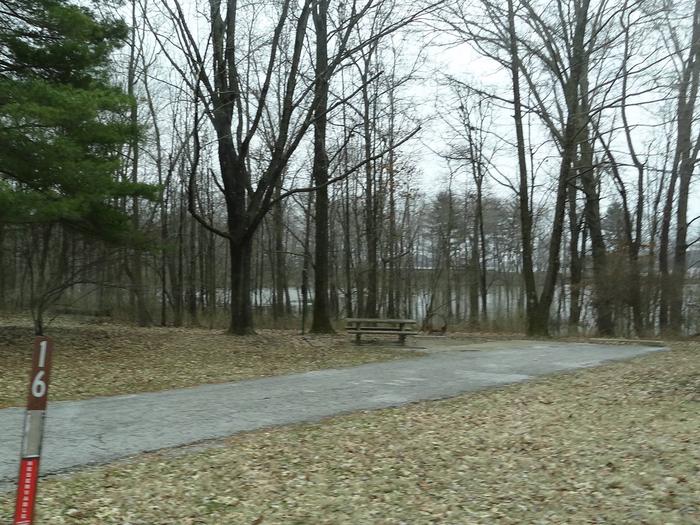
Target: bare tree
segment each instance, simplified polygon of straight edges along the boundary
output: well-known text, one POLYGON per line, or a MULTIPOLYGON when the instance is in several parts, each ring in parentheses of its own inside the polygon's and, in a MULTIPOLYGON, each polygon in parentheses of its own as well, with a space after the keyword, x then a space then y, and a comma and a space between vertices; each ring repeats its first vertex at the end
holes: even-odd
POLYGON ((683 320, 683 287, 687 270, 687 260, 688 202, 693 172, 700 152, 700 132, 693 138, 693 125, 700 84, 700 1, 695 0, 688 44, 679 42, 675 27, 669 23, 668 29, 674 52, 680 64, 677 81, 676 122, 675 148, 663 214, 659 254, 659 265, 662 276, 661 298, 659 319, 662 330, 669 328, 675 332, 680 332, 683 320), (668 266, 670 232, 674 200, 676 204, 676 230, 671 273, 668 266))
MULTIPOLYGON (((250 300, 251 262, 254 235, 265 216, 274 204, 275 188, 292 156, 319 115, 328 113, 346 101, 340 100, 319 113, 318 106, 323 100, 315 86, 349 56, 419 16, 415 13, 388 26, 369 40, 348 45, 349 38, 360 20, 378 7, 373 1, 353 5, 336 29, 338 44, 325 69, 326 74, 318 78, 311 74, 304 56, 309 22, 314 6, 312 0, 298 4, 287 1, 256 7, 239 5, 235 0, 210 0, 208 19, 210 37, 205 43, 197 40, 186 12, 178 0, 163 0, 160 4, 172 23, 177 43, 172 47, 167 36, 151 27, 172 66, 178 71, 200 103, 215 133, 220 177, 219 188, 225 198, 227 217, 226 230, 217 228, 200 215, 194 202, 188 207, 194 217, 207 228, 228 240, 230 250, 231 300, 230 333, 245 335, 253 332, 253 320, 250 300), (253 29, 257 20, 262 27, 272 26, 271 34, 256 35, 253 29), (264 51, 266 55, 264 64, 259 61, 264 51), (288 37, 292 49, 284 47, 288 37), (275 90, 281 103, 274 101, 275 90), (262 126, 264 119, 271 125, 262 126), (206 55, 211 48, 211 59, 206 55)), ((281 198, 302 189, 281 194, 281 198)), ((196 176, 196 162, 191 175, 196 176)), ((191 183, 190 192, 196 189, 191 183)))

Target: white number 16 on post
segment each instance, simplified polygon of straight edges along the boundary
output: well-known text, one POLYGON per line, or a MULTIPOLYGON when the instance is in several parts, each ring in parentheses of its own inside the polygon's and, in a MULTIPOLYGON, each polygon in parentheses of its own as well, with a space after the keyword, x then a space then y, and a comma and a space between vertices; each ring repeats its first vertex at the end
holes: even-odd
POLYGON ((48 337, 39 336, 35 340, 28 398, 24 424, 24 428, 17 496, 15 514, 13 525, 31 525, 34 521, 34 509, 39 470, 39 464, 48 393, 53 345, 52 341, 48 337))

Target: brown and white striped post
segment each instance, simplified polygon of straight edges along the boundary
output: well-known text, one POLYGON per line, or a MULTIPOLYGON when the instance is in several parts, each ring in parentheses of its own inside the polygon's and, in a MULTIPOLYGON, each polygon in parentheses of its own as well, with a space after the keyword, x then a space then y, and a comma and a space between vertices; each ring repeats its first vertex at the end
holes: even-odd
POLYGON ((27 406, 24 422, 24 428, 15 514, 13 525, 31 525, 34 521, 34 510, 38 478, 44 422, 46 411, 53 345, 52 341, 48 337, 38 336, 35 340, 27 406))

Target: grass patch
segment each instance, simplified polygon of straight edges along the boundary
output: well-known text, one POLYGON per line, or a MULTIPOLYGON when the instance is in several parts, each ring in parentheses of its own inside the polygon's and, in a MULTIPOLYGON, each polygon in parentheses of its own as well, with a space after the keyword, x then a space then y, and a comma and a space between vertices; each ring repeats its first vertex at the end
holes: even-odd
MULTIPOLYGON (((437 402, 425 402, 404 407, 330 418, 318 424, 297 425, 237 435, 218 446, 197 451, 166 451, 43 481, 38 498, 39 523, 54 524, 329 524, 523 524, 595 523, 648 525, 700 523, 700 439, 700 343, 673 343, 673 351, 656 353, 638 358, 437 402)), ((9 495, 0 501, 0 509, 9 514, 13 503, 9 495)))
MULTIPOLYGON (((210 383, 215 383, 411 357, 416 355, 399 349, 353 346, 345 335, 331 336, 301 336, 292 331, 274 330, 260 330, 257 336, 233 337, 220 331, 186 328, 138 328, 114 325, 93 326, 67 323, 52 326, 49 334, 55 341, 50 400, 84 399, 89 397, 152 391, 210 383)), ((25 405, 33 337, 31 329, 16 326, 0 326, 0 408, 25 405)))

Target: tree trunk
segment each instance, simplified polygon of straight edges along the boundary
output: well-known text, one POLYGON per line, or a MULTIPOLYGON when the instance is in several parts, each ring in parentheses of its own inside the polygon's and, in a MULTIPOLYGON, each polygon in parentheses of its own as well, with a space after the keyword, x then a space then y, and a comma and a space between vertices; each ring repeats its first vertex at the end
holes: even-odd
POLYGON ((5 260, 6 259, 5 254, 11 251, 5 247, 5 225, 0 223, 0 312, 8 305, 7 296, 7 270, 8 266, 5 260))
POLYGON ((569 286, 569 295, 570 299, 568 324, 570 333, 574 334, 578 333, 578 326, 580 321, 581 309, 580 297, 581 293, 581 285, 583 265, 582 257, 583 249, 579 253, 580 226, 576 209, 577 203, 576 197, 577 189, 575 181, 572 181, 568 189, 569 194, 568 198, 569 206, 569 229, 570 233, 569 252, 570 259, 569 264, 570 273, 569 286))
POLYGON ((344 211, 343 232, 343 249, 345 281, 345 291, 344 295, 345 303, 345 313, 346 317, 352 317, 353 313, 352 290, 353 286, 351 273, 352 269, 351 231, 350 230, 350 210, 349 183, 346 178, 345 185, 345 202, 343 207, 344 211))
MULTIPOLYGON (((144 327, 151 325, 151 317, 146 304, 143 280, 143 266, 142 253, 137 250, 130 250, 130 256, 126 263, 126 272, 131 281, 130 290, 136 306, 136 319, 138 326, 144 327)), ((135 0, 132 4, 132 25, 127 85, 127 93, 130 98, 130 125, 138 127, 138 106, 135 96, 137 52, 136 47, 136 4, 135 0)), ((131 183, 138 184, 139 155, 140 147, 137 140, 128 145, 131 153, 131 183)), ((138 196, 132 198, 132 222, 137 231, 140 227, 140 205, 138 196)))
MULTIPOLYGON (((600 200, 599 193, 593 172, 593 166, 582 169, 581 181, 586 199, 585 213, 587 226, 591 240, 594 282, 594 307, 596 311, 596 323, 599 334, 607 336, 614 335, 613 309, 612 298, 609 289, 609 280, 606 248, 601 228, 599 202, 600 200)), ((592 155, 583 152, 582 157, 592 160, 592 155)), ((588 142, 585 138, 582 142, 582 150, 588 142)))
POLYGON ((329 289, 329 225, 328 174, 329 164, 326 149, 326 138, 329 79, 327 77, 328 60, 326 27, 328 0, 314 0, 312 9, 314 25, 316 29, 316 77, 314 103, 314 154, 312 171, 314 184, 318 187, 316 191, 315 212, 315 244, 313 320, 310 331, 314 333, 334 333, 330 318, 329 289))
POLYGON ((669 320, 669 303, 672 293, 670 289, 671 283, 671 278, 669 266, 669 253, 670 231, 677 174, 677 170, 672 170, 663 210, 658 253, 659 262, 660 284, 659 317, 659 327, 662 334, 668 330, 669 320))
POLYGON ((487 301, 488 297, 487 280, 486 249, 486 239, 483 216, 483 199, 482 195, 483 175, 481 171, 481 164, 479 164, 478 173, 478 178, 476 182, 477 190, 477 207, 476 211, 478 218, 479 239, 480 245, 480 263, 479 274, 481 298, 481 317, 484 322, 488 322, 488 316, 487 301))
POLYGON ((189 220, 189 254, 187 276, 187 304, 189 316, 189 322, 194 325, 198 324, 197 306, 196 279, 197 264, 196 263, 197 259, 196 255, 201 246, 198 246, 196 235, 196 225, 194 220, 189 220))
POLYGON ((547 305, 544 321, 539 307, 534 274, 532 228, 532 214, 529 201, 529 188, 523 127, 519 72, 520 62, 518 51, 513 0, 508 0, 508 26, 512 84, 514 99, 514 116, 518 158, 519 180, 518 194, 521 232, 521 244, 522 272, 525 290, 526 306, 526 330, 528 335, 547 335, 549 309, 547 305))
POLYGON ((305 221, 305 229, 303 243, 303 256, 301 282, 301 333, 304 334, 306 329, 307 307, 308 302, 309 282, 308 274, 311 260, 310 246, 310 228, 312 208, 312 202, 313 194, 309 192, 305 221))
POLYGON ((181 187, 179 196, 178 211, 177 241, 176 245, 177 249, 175 256, 169 257, 171 282, 171 290, 173 313, 173 326, 179 327, 184 324, 184 234, 185 213, 183 189, 181 187))
POLYGON ((374 173, 372 158, 373 149, 372 136, 372 108, 370 99, 368 82, 372 51, 370 49, 364 64, 365 68, 362 74, 363 85, 362 89, 363 105, 364 153, 366 162, 365 167, 365 232, 367 247, 367 295, 364 307, 364 316, 371 318, 377 316, 378 283, 378 263, 377 259, 378 237, 376 214, 376 205, 374 173))
POLYGON ((687 236, 688 222, 687 217, 691 180, 700 147, 700 135, 694 145, 691 137, 696 103, 700 86, 700 0, 696 0, 693 19, 691 44, 678 99, 677 129, 678 127, 676 163, 679 181, 676 214, 676 222, 675 243, 673 257, 673 272, 669 287, 670 327, 674 333, 680 334, 683 324, 683 290, 687 269, 687 236))
POLYGON ((475 232, 471 239, 471 254, 469 268, 469 325, 471 329, 479 329, 479 285, 480 281, 479 276, 479 257, 478 242, 476 232, 475 232))
POLYGON ((610 292, 609 273, 606 247, 602 231, 600 211, 600 194, 595 175, 593 148, 591 143, 588 120, 590 111, 588 97, 588 61, 584 59, 580 81, 580 104, 577 110, 580 148, 580 158, 579 175, 586 200, 585 211, 586 224, 590 234, 592 254, 594 281, 594 296, 593 300, 596 313, 596 322, 599 335, 609 336, 614 335, 615 328, 613 318, 613 298, 610 292))
POLYGON ((231 283, 231 296, 229 333, 237 335, 254 335, 250 286, 251 280, 251 268, 253 244, 252 239, 248 238, 239 241, 231 240, 229 244, 231 261, 230 269, 231 283))
MULTIPOLYGON (((274 206, 272 212, 273 226, 274 246, 275 254, 274 258, 275 264, 275 290, 273 308, 273 315, 277 318, 290 314, 287 307, 288 287, 287 268, 284 241, 284 227, 283 208, 281 202, 277 202, 274 206)), ((281 178, 275 190, 277 199, 280 196, 282 183, 281 178)))

